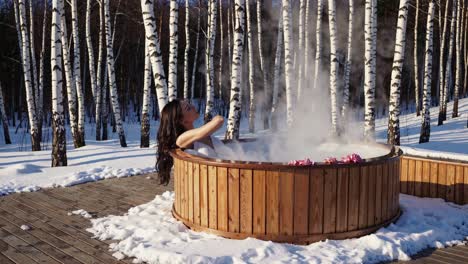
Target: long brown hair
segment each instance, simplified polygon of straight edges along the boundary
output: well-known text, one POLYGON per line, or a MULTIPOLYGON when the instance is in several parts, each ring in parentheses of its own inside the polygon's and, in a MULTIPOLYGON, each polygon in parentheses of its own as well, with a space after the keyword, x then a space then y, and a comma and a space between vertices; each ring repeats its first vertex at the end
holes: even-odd
POLYGON ((166 104, 161 112, 161 117, 160 124, 157 135, 157 143, 158 141, 156 168, 159 174, 160 184, 168 185, 170 178, 170 174, 173 164, 173 158, 169 155, 169 151, 177 148, 176 143, 177 137, 186 131, 186 130, 182 124, 183 116, 182 108, 179 100, 176 99, 166 104))

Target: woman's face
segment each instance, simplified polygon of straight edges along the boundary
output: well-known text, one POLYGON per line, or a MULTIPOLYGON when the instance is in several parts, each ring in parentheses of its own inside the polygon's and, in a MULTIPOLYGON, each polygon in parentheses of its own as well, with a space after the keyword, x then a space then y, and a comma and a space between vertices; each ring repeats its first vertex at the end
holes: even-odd
POLYGON ((195 106, 194 106, 187 101, 188 100, 183 100, 182 102, 181 100, 181 105, 183 116, 183 123, 188 125, 192 125, 195 120, 198 119, 199 115, 199 114, 196 110, 195 106))

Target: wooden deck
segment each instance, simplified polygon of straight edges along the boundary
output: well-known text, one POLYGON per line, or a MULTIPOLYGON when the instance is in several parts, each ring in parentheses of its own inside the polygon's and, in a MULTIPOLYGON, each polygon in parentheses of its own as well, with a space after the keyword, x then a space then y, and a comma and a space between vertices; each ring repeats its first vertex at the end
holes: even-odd
MULTIPOLYGON (((158 186, 155 175, 144 175, 126 178, 106 180, 64 188, 45 189, 38 192, 15 194, 0 198, 0 264, 16 263, 20 264, 39 263, 87 264, 92 263, 132 263, 132 259, 116 260, 108 249, 109 244, 116 241, 101 241, 91 238, 91 234, 85 230, 92 225, 89 220, 77 215, 68 216, 68 212, 82 208, 98 218, 111 214, 122 215, 131 207, 151 201, 155 195, 168 190, 173 190, 172 181, 169 186, 158 186), (30 226, 31 230, 25 231, 20 228, 24 224, 30 226)), ((461 246, 437 250, 429 249, 416 255, 414 263, 436 263, 441 264, 468 263, 468 246, 461 246)))

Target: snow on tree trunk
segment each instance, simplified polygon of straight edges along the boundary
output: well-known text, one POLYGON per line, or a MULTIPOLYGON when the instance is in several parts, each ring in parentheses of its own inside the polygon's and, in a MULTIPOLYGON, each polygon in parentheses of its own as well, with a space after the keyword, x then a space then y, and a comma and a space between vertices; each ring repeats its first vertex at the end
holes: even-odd
MULTIPOLYGON (((31 67, 32 77, 32 81, 34 89, 34 93, 35 105, 36 113, 38 120, 36 121, 39 121, 39 116, 37 110, 37 108, 39 104, 39 96, 38 83, 37 70, 36 63, 34 33, 34 21, 33 8, 32 1, 30 0, 29 3, 29 11, 30 27, 29 31, 30 37, 31 67)), ((38 130, 39 132, 39 128, 38 126, 38 130)), ((40 131, 39 134, 41 134, 40 131)))
POLYGON ((448 54, 445 71, 444 85, 439 109, 438 126, 443 125, 443 123, 446 119, 446 115, 448 99, 449 87, 451 85, 452 75, 452 62, 453 54, 455 47, 455 39, 456 23, 457 19, 456 15, 457 5, 457 1, 455 0, 453 2, 451 20, 449 45, 448 48, 449 49, 448 54))
MULTIPOLYGON (((91 16, 91 0, 87 0, 86 17, 86 41, 88 54, 89 68, 90 77, 91 89, 95 104, 96 112, 95 116, 96 124, 96 139, 98 142, 101 138, 101 123, 100 125, 101 119, 100 106, 101 94, 100 89, 97 88, 97 84, 95 68, 94 51, 91 36, 90 16, 91 16)), ((101 43, 103 41, 99 40, 101 43)), ((100 60, 100 58, 97 59, 100 60)))
MULTIPOLYGON (((449 0, 446 1, 444 19, 443 30, 441 34, 440 46, 439 59, 439 72, 438 93, 437 92, 439 107, 440 109, 442 106, 442 101, 445 83, 445 77, 444 73, 445 67, 444 55, 446 51, 446 36, 448 25, 448 16, 449 4, 449 0)), ((439 17, 440 17, 441 12, 440 11, 441 7, 439 1, 439 17)), ((439 18, 439 28, 440 28, 441 23, 441 19, 439 18)))
POLYGON ((44 10, 43 21, 42 40, 41 47, 39 73, 38 92, 37 94, 38 102, 36 105, 36 109, 38 117, 38 128, 41 140, 42 140, 42 128, 44 116, 43 111, 43 99, 45 79, 44 64, 45 55, 46 47, 45 49, 46 41, 46 36, 47 14, 47 1, 44 1, 44 10))
POLYGON ((250 0, 246 0, 246 5, 245 3, 246 9, 247 36, 248 52, 248 71, 249 75, 248 80, 249 78, 250 101, 249 110, 249 132, 254 134, 255 130, 255 117, 256 107, 257 101, 256 103, 255 88, 255 76, 254 59, 253 36, 251 10, 250 0))
POLYGON ((40 135, 38 130, 36 110, 35 109, 35 101, 33 93, 33 84, 31 78, 31 70, 30 49, 30 45, 27 27, 26 21, 26 17, 25 4, 24 0, 19 0, 18 5, 20 26, 22 38, 22 60, 26 92, 26 96, 28 112, 30 127, 31 141, 32 151, 38 151, 41 149, 40 142, 40 135))
POLYGON ((280 81, 280 73, 282 57, 283 49, 283 36, 282 21, 282 17, 279 18, 277 40, 275 59, 274 70, 274 75, 273 88, 272 97, 271 120, 271 125, 272 129, 277 130, 277 124, 278 114, 277 110, 278 106, 278 93, 280 81))
POLYGON ((191 91, 190 96, 192 102, 194 98, 195 88, 195 80, 197 69, 199 43, 200 27, 201 23, 200 18, 201 17, 200 10, 200 6, 198 9, 197 26, 196 41, 195 48, 195 52, 193 65, 191 79, 191 91))
MULTIPOLYGON (((321 45, 322 39, 321 33, 322 23, 322 22, 323 0, 317 0, 317 11, 316 30, 316 39, 315 60, 315 67, 313 80, 314 82, 314 89, 318 89, 319 80, 320 76, 319 76, 321 68, 322 58, 321 48, 322 44, 321 45)), ((371 0, 366 0, 369 1, 371 0)), ((286 44, 286 39, 285 42, 286 44)))
POLYGON ((74 82, 72 68, 70 60, 69 49, 68 36, 66 24, 65 10, 63 4, 59 5, 62 9, 60 10, 61 18, 61 30, 62 52, 63 62, 64 64, 67 92, 68 108, 70 121, 71 131, 75 148, 81 147, 78 126, 78 118, 76 96, 75 84, 74 82))
MULTIPOLYGON (((97 66, 96 79, 96 94, 97 92, 96 101, 97 101, 96 106, 96 124, 96 134, 98 134, 98 131, 101 130, 101 123, 102 125, 102 137, 99 138, 107 141, 107 130, 108 114, 108 110, 106 98, 106 87, 108 86, 103 86, 103 79, 102 72, 104 56, 104 43, 103 38, 105 29, 104 28, 103 6, 102 2, 99 2, 99 22, 100 28, 99 33, 98 62, 97 66)), ((106 70, 104 70, 105 74, 105 80, 107 80, 106 70)), ((97 140, 99 140, 98 135, 96 135, 97 140)))
POLYGON ((454 91, 454 101, 453 106, 452 117, 454 118, 458 117, 458 113, 459 93, 461 84, 462 64, 462 56, 463 56, 461 48, 461 40, 462 32, 461 34, 463 18, 461 18, 462 14, 461 0, 456 0, 458 1, 457 16, 458 22, 457 20, 456 41, 456 45, 455 43, 456 49, 456 61, 455 65, 456 69, 455 86, 454 91))
POLYGON ((11 144, 10 136, 9 133, 8 120, 5 109, 4 104, 3 93, 1 83, 0 84, 0 116, 1 122, 2 120, 4 134, 5 144, 11 144))
POLYGON ((72 24, 73 48, 74 57, 73 64, 73 73, 77 95, 78 107, 78 127, 79 139, 80 147, 85 146, 85 115, 84 96, 82 88, 81 70, 80 61, 80 46, 78 26, 77 0, 71 0, 72 24))
POLYGON ((121 117, 120 106, 118 100, 117 85, 115 77, 114 57, 111 38, 112 32, 110 21, 109 0, 104 0, 104 10, 105 32, 106 36, 107 56, 107 67, 109 87, 112 109, 115 120, 117 131, 119 135, 120 144, 123 148, 127 146, 123 127, 121 117))
POLYGON ((167 87, 166 80, 163 68, 161 50, 160 52, 159 39, 156 30, 156 20, 154 14, 154 0, 141 0, 141 5, 146 38, 149 42, 149 50, 152 67, 153 76, 155 84, 156 92, 158 100, 158 105, 160 113, 164 107, 168 103, 167 94, 167 87))
POLYGON ((364 105, 365 111, 364 134, 365 139, 371 141, 375 140, 375 70, 375 64, 374 62, 375 58, 373 50, 374 50, 374 37, 375 37, 373 24, 374 24, 373 0, 366 0, 365 5, 365 28, 364 32, 365 36, 365 56, 364 79, 364 97, 365 101, 364 105))
POLYGON ((170 0, 170 11, 169 32, 170 40, 169 57, 169 61, 168 84, 168 96, 169 102, 177 98, 177 72, 178 50, 178 17, 179 9, 177 0, 170 0))
POLYGON ((207 38, 207 42, 205 51, 206 77, 206 104, 204 120, 206 124, 208 122, 212 119, 214 107, 214 65, 214 53, 216 33, 217 2, 217 0, 209 0, 209 12, 208 16, 209 20, 208 23, 207 38))
POLYGON ((183 98, 186 98, 185 99, 189 98, 188 91, 189 93, 189 62, 190 42, 190 33, 189 22, 190 14, 189 9, 190 5, 189 4, 189 0, 185 0, 185 36, 186 40, 184 58, 184 79, 183 98))
POLYGON ((268 130, 269 126, 267 110, 268 105, 271 99, 271 95, 269 87, 268 88, 267 66, 265 62, 265 55, 263 49, 264 42, 263 38, 262 25, 262 0, 257 0, 257 27, 258 43, 260 62, 260 69, 263 75, 263 95, 264 97, 262 101, 262 111, 261 111, 263 118, 263 128, 268 130))
POLYGON ((141 139, 140 148, 148 148, 150 140, 150 119, 149 115, 150 99, 151 91, 150 93, 151 79, 151 63, 149 53, 148 42, 146 39, 145 44, 145 61, 144 76, 143 99, 142 115, 141 124, 141 139))
POLYGON ((433 44, 433 37, 434 11, 435 7, 434 0, 429 1, 429 8, 427 20, 426 32, 426 36, 425 67, 425 73, 423 93, 423 108, 422 123, 420 135, 419 143, 429 142, 430 134, 430 118, 431 96, 432 68, 433 44))
POLYGON ((339 114, 338 101, 338 75, 339 65, 337 57, 337 36, 336 13, 336 5, 335 0, 328 0, 328 11, 330 34, 330 89, 331 101, 332 135, 339 135, 339 129, 338 118, 339 114))
POLYGON ((62 65, 61 20, 62 16, 61 12, 63 9, 63 0, 52 0, 52 13, 51 38, 51 69, 52 81, 51 85, 52 91, 52 118, 53 126, 52 124, 53 131, 52 154, 52 167, 63 166, 67 166, 66 143, 65 122, 63 106, 62 87, 62 65))
POLYGON ((341 115, 345 120, 348 113, 349 103, 349 93, 350 75, 352 63, 352 51, 353 29, 354 7, 353 0, 350 0, 349 3, 348 29, 348 35, 347 52, 344 72, 344 76, 343 99, 343 104, 341 110, 341 115))
POLYGON ((408 4, 409 0, 400 0, 396 36, 395 49, 392 69, 390 91, 389 112, 387 144, 400 145, 400 128, 399 124, 400 108, 401 80, 403 75, 402 70, 405 57, 406 37, 406 30, 408 11, 408 4))
POLYGON ((293 62, 294 56, 292 37, 293 33, 292 23, 292 19, 291 0, 282 0, 282 13, 283 25, 284 39, 285 61, 285 73, 286 91, 287 123, 288 127, 291 127, 293 122, 293 108, 294 104, 293 99, 294 79, 294 60, 293 62))
POLYGON ((244 0, 235 0, 235 19, 233 56, 231 72, 231 84, 230 101, 229 114, 225 139, 239 139, 239 126, 241 102, 240 91, 241 93, 241 80, 243 55, 245 23, 244 20, 245 5, 244 0))
POLYGON ((415 3, 415 13, 414 38, 413 54, 414 56, 414 73, 415 95, 415 99, 416 115, 420 117, 420 111, 421 107, 420 100, 420 76, 419 65, 418 60, 419 62, 418 51, 418 38, 419 12, 419 0, 416 0, 415 3))

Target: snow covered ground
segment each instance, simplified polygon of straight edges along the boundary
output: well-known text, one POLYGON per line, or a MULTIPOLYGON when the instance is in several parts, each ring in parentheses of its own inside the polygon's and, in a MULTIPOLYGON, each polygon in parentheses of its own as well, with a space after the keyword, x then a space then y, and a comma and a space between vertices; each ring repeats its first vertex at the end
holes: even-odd
MULTIPOLYGON (((148 203, 131 209, 126 216, 111 216, 100 219, 93 219, 93 226, 90 230, 99 238, 121 240, 111 246, 117 257, 128 255, 151 263, 168 262, 172 263, 201 262, 229 263, 258 262, 268 263, 273 262, 299 263, 304 262, 343 262, 347 263, 376 262, 398 258, 403 259, 427 247, 441 247, 454 244, 460 244, 468 235, 468 207, 462 207, 436 199, 422 199, 404 195, 400 195, 400 204, 404 212, 398 222, 380 230, 373 235, 342 241, 326 241, 312 244, 308 246, 296 246, 249 239, 240 241, 223 239, 215 236, 197 233, 188 230, 171 216, 170 209, 173 199, 173 193, 167 192, 148 203)), ((120 148, 117 135, 110 132, 110 141, 98 142, 94 140, 94 126, 91 124, 86 127, 87 146, 74 150, 69 133, 67 151, 69 167, 51 168, 50 138, 45 145, 45 150, 38 152, 30 152, 29 137, 24 128, 15 133, 15 128, 11 128, 12 145, 4 145, 2 131, 0 131, 0 195, 24 191, 34 191, 42 188, 58 186, 66 186, 113 177, 124 177, 153 171, 155 162, 155 137, 157 122, 151 121, 151 147, 147 149, 139 149, 140 125, 134 122, 124 124, 129 148, 120 148)), ((449 103, 448 119, 443 126, 437 127, 438 108, 431 109, 431 137, 429 143, 418 144, 421 117, 417 117, 414 113, 401 115, 401 143, 406 152, 436 157, 449 157, 461 160, 468 160, 468 131, 466 127, 468 107, 468 99, 462 99, 460 103, 460 117, 451 119, 451 103, 449 103)), ((377 141, 386 142, 387 118, 380 118, 376 123, 377 141)), ((247 123, 242 121, 241 128, 244 136, 253 136, 246 133, 247 123)), ((219 131, 217 135, 222 135, 224 131, 219 131)))

